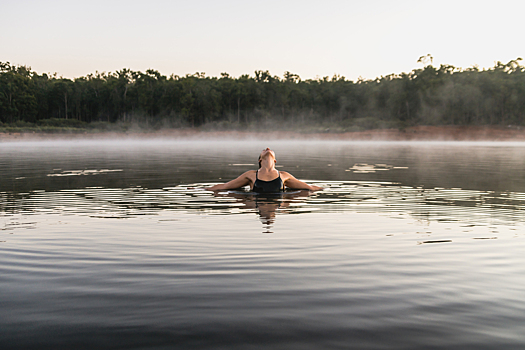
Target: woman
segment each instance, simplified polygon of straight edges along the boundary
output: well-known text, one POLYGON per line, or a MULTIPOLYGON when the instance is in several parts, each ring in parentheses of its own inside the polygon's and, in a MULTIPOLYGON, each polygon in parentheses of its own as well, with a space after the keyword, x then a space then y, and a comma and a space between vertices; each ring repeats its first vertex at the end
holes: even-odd
POLYGON ((269 148, 265 148, 259 156, 259 170, 251 170, 244 173, 237 178, 226 183, 213 186, 205 189, 212 191, 234 189, 250 185, 252 191, 262 193, 271 193, 284 191, 285 186, 294 189, 298 189, 315 191, 324 189, 322 187, 309 185, 297 179, 288 172, 280 172, 275 169, 276 160, 275 153, 269 148))

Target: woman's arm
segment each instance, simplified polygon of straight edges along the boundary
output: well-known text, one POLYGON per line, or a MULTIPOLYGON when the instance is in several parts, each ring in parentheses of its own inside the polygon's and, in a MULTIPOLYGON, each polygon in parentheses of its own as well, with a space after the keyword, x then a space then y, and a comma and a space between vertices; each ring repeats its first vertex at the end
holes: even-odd
POLYGON ((304 182, 297 179, 292 175, 289 173, 285 172, 281 172, 284 178, 283 180, 285 185, 286 186, 293 189, 301 189, 308 190, 312 191, 323 190, 323 188, 318 186, 313 185, 309 185, 304 182))
POLYGON ((252 170, 253 171, 248 171, 244 173, 237 178, 228 182, 227 183, 214 185, 215 186, 205 188, 206 190, 213 191, 232 189, 236 189, 247 185, 250 185, 251 182, 249 174, 254 171, 252 170))

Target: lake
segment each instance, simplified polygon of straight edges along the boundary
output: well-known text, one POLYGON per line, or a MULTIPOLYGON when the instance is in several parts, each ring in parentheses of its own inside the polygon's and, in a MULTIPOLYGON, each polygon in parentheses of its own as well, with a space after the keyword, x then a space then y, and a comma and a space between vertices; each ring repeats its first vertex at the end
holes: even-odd
POLYGON ((103 140, 0 142, 0 349, 352 349, 505 349, 525 347, 525 253, 524 211, 525 207, 525 143, 441 142, 384 142, 224 140, 103 140), (278 170, 287 170, 301 180, 326 188, 320 192, 290 191, 278 196, 260 196, 242 191, 208 192, 203 186, 227 181, 247 170, 255 169, 260 151, 267 146, 276 151, 278 170))

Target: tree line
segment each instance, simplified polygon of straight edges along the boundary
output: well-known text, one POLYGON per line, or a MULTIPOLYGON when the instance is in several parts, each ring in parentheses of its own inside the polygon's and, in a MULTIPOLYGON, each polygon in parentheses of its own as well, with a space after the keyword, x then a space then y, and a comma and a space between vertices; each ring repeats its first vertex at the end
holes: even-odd
POLYGON ((143 72, 126 69, 109 73, 97 73, 73 79, 69 79, 48 74, 38 74, 29 67, 0 62, 0 123, 11 125, 61 120, 76 123, 108 122, 113 123, 140 123, 154 127, 203 127, 229 128, 253 126, 303 126, 314 125, 347 129, 393 127, 416 125, 525 125, 525 67, 520 64, 521 57, 506 63, 498 62, 491 68, 481 70, 475 67, 463 69, 448 65, 432 66, 430 55, 420 57, 424 67, 407 73, 393 74, 369 80, 361 79, 353 81, 339 75, 303 80, 296 74, 286 71, 282 78, 261 70, 235 78, 224 72, 220 77, 210 77, 202 73, 166 76, 151 68, 143 72))

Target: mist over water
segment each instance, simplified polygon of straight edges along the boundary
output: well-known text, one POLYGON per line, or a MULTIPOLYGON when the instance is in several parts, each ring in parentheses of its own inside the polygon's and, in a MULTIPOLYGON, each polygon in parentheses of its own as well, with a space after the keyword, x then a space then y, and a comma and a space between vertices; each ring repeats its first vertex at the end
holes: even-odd
POLYGON ((495 142, 373 142, 244 140, 238 141, 188 140, 184 141, 150 140, 110 141, 88 140, 82 141, 16 142, 0 144, 2 151, 0 174, 3 179, 0 190, 23 191, 33 189, 49 189, 48 185, 59 189, 97 186, 101 180, 98 176, 68 176, 67 172, 82 170, 111 171, 115 173, 103 175, 107 187, 121 187, 140 186, 156 188, 198 181, 205 182, 218 182, 236 177, 244 171, 256 168, 258 155, 261 149, 269 146, 276 150, 279 169, 290 171, 298 178, 325 181, 361 180, 372 181, 386 180, 411 186, 436 187, 454 187, 469 189, 521 191, 525 188, 525 181, 521 175, 525 165, 522 160, 525 143, 495 142), (381 169, 381 164, 388 166, 386 171, 381 169), (394 169, 402 167, 409 170, 394 169), (367 166, 372 167, 367 173, 367 166))
POLYGON ((0 345, 3 349, 18 348, 260 348, 307 349, 330 348, 390 349, 431 348, 442 349, 483 349, 518 348, 525 345, 521 333, 525 307, 523 275, 525 184, 523 177, 525 143, 284 141, 146 140, 93 141, 0 142, 0 290, 3 308, 0 323, 0 345), (289 171, 299 179, 325 187, 322 192, 290 191, 278 196, 260 196, 242 191, 223 191, 215 194, 201 189, 208 184, 228 181, 247 170, 256 169, 258 153, 267 146, 276 151, 278 170, 289 171))

